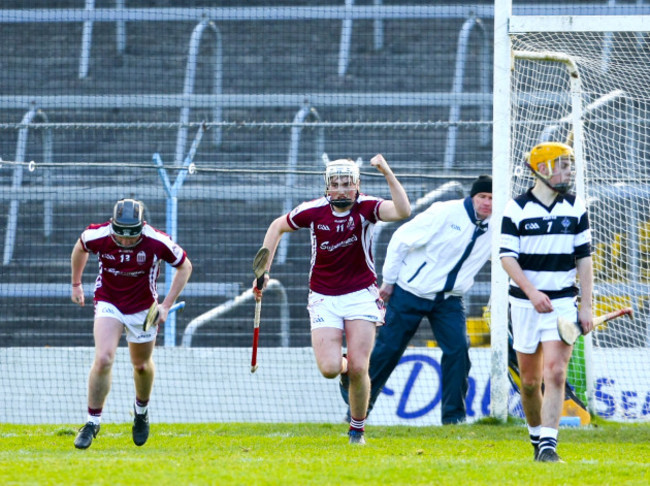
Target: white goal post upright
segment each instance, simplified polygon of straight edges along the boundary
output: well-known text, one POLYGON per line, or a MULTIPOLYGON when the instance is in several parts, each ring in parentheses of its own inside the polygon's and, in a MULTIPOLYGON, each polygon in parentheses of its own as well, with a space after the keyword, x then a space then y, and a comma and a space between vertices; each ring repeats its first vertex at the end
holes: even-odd
MULTIPOLYGON (((650 168, 650 102, 650 43, 644 33, 650 32, 650 15, 595 15, 552 15, 554 6, 548 5, 548 15, 513 15, 512 0, 495 0, 493 132, 493 178, 496 186, 508 190, 494 192, 493 224, 500 226, 503 210, 509 198, 526 190, 534 182, 522 165, 524 154, 541 141, 558 141, 572 144, 576 155, 576 191, 588 204, 592 226, 595 276, 594 315, 604 314, 616 307, 634 307, 635 319, 627 318, 580 341, 579 357, 585 397, 592 412, 616 420, 650 420, 650 380, 639 359, 646 363, 650 344, 650 259, 646 256, 650 249, 650 168)), ((492 351, 491 388, 491 415, 505 421, 510 411, 507 371, 507 296, 508 280, 498 258, 500 231, 493 235, 491 315, 492 351)), ((517 13, 526 11, 525 5, 517 5, 517 13)))
MULTIPOLYGON (((504 209, 511 193, 511 182, 509 174, 511 137, 510 124, 510 110, 511 98, 510 83, 511 49, 508 31, 512 10, 512 0, 496 0, 494 14, 494 56, 493 79, 493 183, 495 187, 505 188, 505 191, 493 191, 493 206, 492 223, 499 229, 504 209)), ((506 291, 508 283, 508 278, 499 261, 500 231, 492 231, 490 320, 492 356, 490 398, 492 416, 504 421, 508 418, 508 393, 510 385, 508 379, 508 308, 506 291)))

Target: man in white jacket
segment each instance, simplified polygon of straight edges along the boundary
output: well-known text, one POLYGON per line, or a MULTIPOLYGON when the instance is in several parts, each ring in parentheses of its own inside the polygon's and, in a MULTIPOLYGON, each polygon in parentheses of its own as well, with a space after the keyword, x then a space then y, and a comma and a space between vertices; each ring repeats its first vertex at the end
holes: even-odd
MULTIPOLYGON (((379 330, 370 361, 371 394, 369 411, 371 410, 384 385, 401 358, 409 342, 416 332, 422 319, 427 317, 442 353, 442 424, 464 423, 466 416, 465 398, 468 388, 468 375, 471 367, 463 295, 472 285, 476 275, 490 257, 491 249, 492 177, 482 174, 473 183, 469 198, 435 203, 429 208, 396 230, 389 244, 383 270, 383 282, 379 294, 387 304, 385 323, 379 330)), ((342 380, 342 394, 345 400, 345 380, 342 380)))

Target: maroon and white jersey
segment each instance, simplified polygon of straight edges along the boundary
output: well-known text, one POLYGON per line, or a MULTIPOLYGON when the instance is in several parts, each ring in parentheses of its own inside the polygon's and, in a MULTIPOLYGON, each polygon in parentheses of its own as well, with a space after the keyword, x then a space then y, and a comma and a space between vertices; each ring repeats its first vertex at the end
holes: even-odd
POLYGON ((132 314, 148 309, 157 297, 157 279, 159 274, 161 259, 175 267, 182 264, 186 257, 185 251, 166 234, 145 223, 140 240, 137 245, 129 248, 122 248, 112 238, 110 221, 100 224, 92 224, 85 229, 80 238, 81 243, 85 251, 98 254, 99 273, 95 283, 94 300, 108 302, 114 305, 124 314, 132 314))
POLYGON ((375 283, 377 279, 372 253, 372 238, 375 223, 379 220, 378 212, 383 199, 360 194, 352 208, 344 213, 335 213, 325 197, 303 203, 292 210, 287 216, 288 223, 293 229, 310 228, 312 249, 309 286, 312 291, 327 295, 341 295, 364 289, 375 283))

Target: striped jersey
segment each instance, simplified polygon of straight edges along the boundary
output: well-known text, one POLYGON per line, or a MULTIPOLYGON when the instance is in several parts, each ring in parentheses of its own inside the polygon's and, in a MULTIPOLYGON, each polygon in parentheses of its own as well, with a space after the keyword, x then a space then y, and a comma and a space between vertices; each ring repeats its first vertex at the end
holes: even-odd
POLYGON ((343 213, 338 213, 333 210, 325 197, 302 203, 287 214, 287 222, 292 229, 309 228, 311 235, 311 257, 309 277, 309 288, 316 292, 327 295, 342 295, 364 289, 375 283, 377 279, 372 252, 372 238, 375 224, 379 219, 378 212, 383 199, 360 194, 351 209, 343 213))
MULTIPOLYGON (((525 275, 536 288, 545 293, 552 299, 577 296, 576 277, 576 261, 591 255, 591 235, 586 207, 582 199, 572 194, 558 195, 549 207, 540 202, 530 190, 507 203, 503 216, 500 249, 500 257, 512 257, 516 258, 525 275)), ((510 279, 510 296, 527 300, 527 295, 510 279)))
POLYGON ((89 225, 81 235, 80 240, 84 250, 96 254, 98 258, 99 272, 95 283, 94 300, 108 302, 114 305, 124 314, 132 314, 148 309, 157 297, 157 279, 159 275, 161 261, 165 261, 175 267, 181 265, 186 257, 185 251, 166 234, 145 223, 140 240, 134 247, 122 248, 112 239, 110 222, 89 225))

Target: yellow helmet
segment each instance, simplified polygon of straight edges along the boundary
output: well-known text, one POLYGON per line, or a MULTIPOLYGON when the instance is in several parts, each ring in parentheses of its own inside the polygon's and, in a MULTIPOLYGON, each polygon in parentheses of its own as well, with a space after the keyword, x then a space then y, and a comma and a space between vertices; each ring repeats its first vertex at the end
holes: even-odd
POLYGON ((542 142, 534 147, 526 156, 527 161, 530 167, 534 172, 539 173, 539 166, 546 163, 549 169, 549 174, 553 174, 554 164, 557 159, 561 157, 570 157, 573 161, 574 157, 574 153, 572 148, 568 145, 557 142, 542 142))

